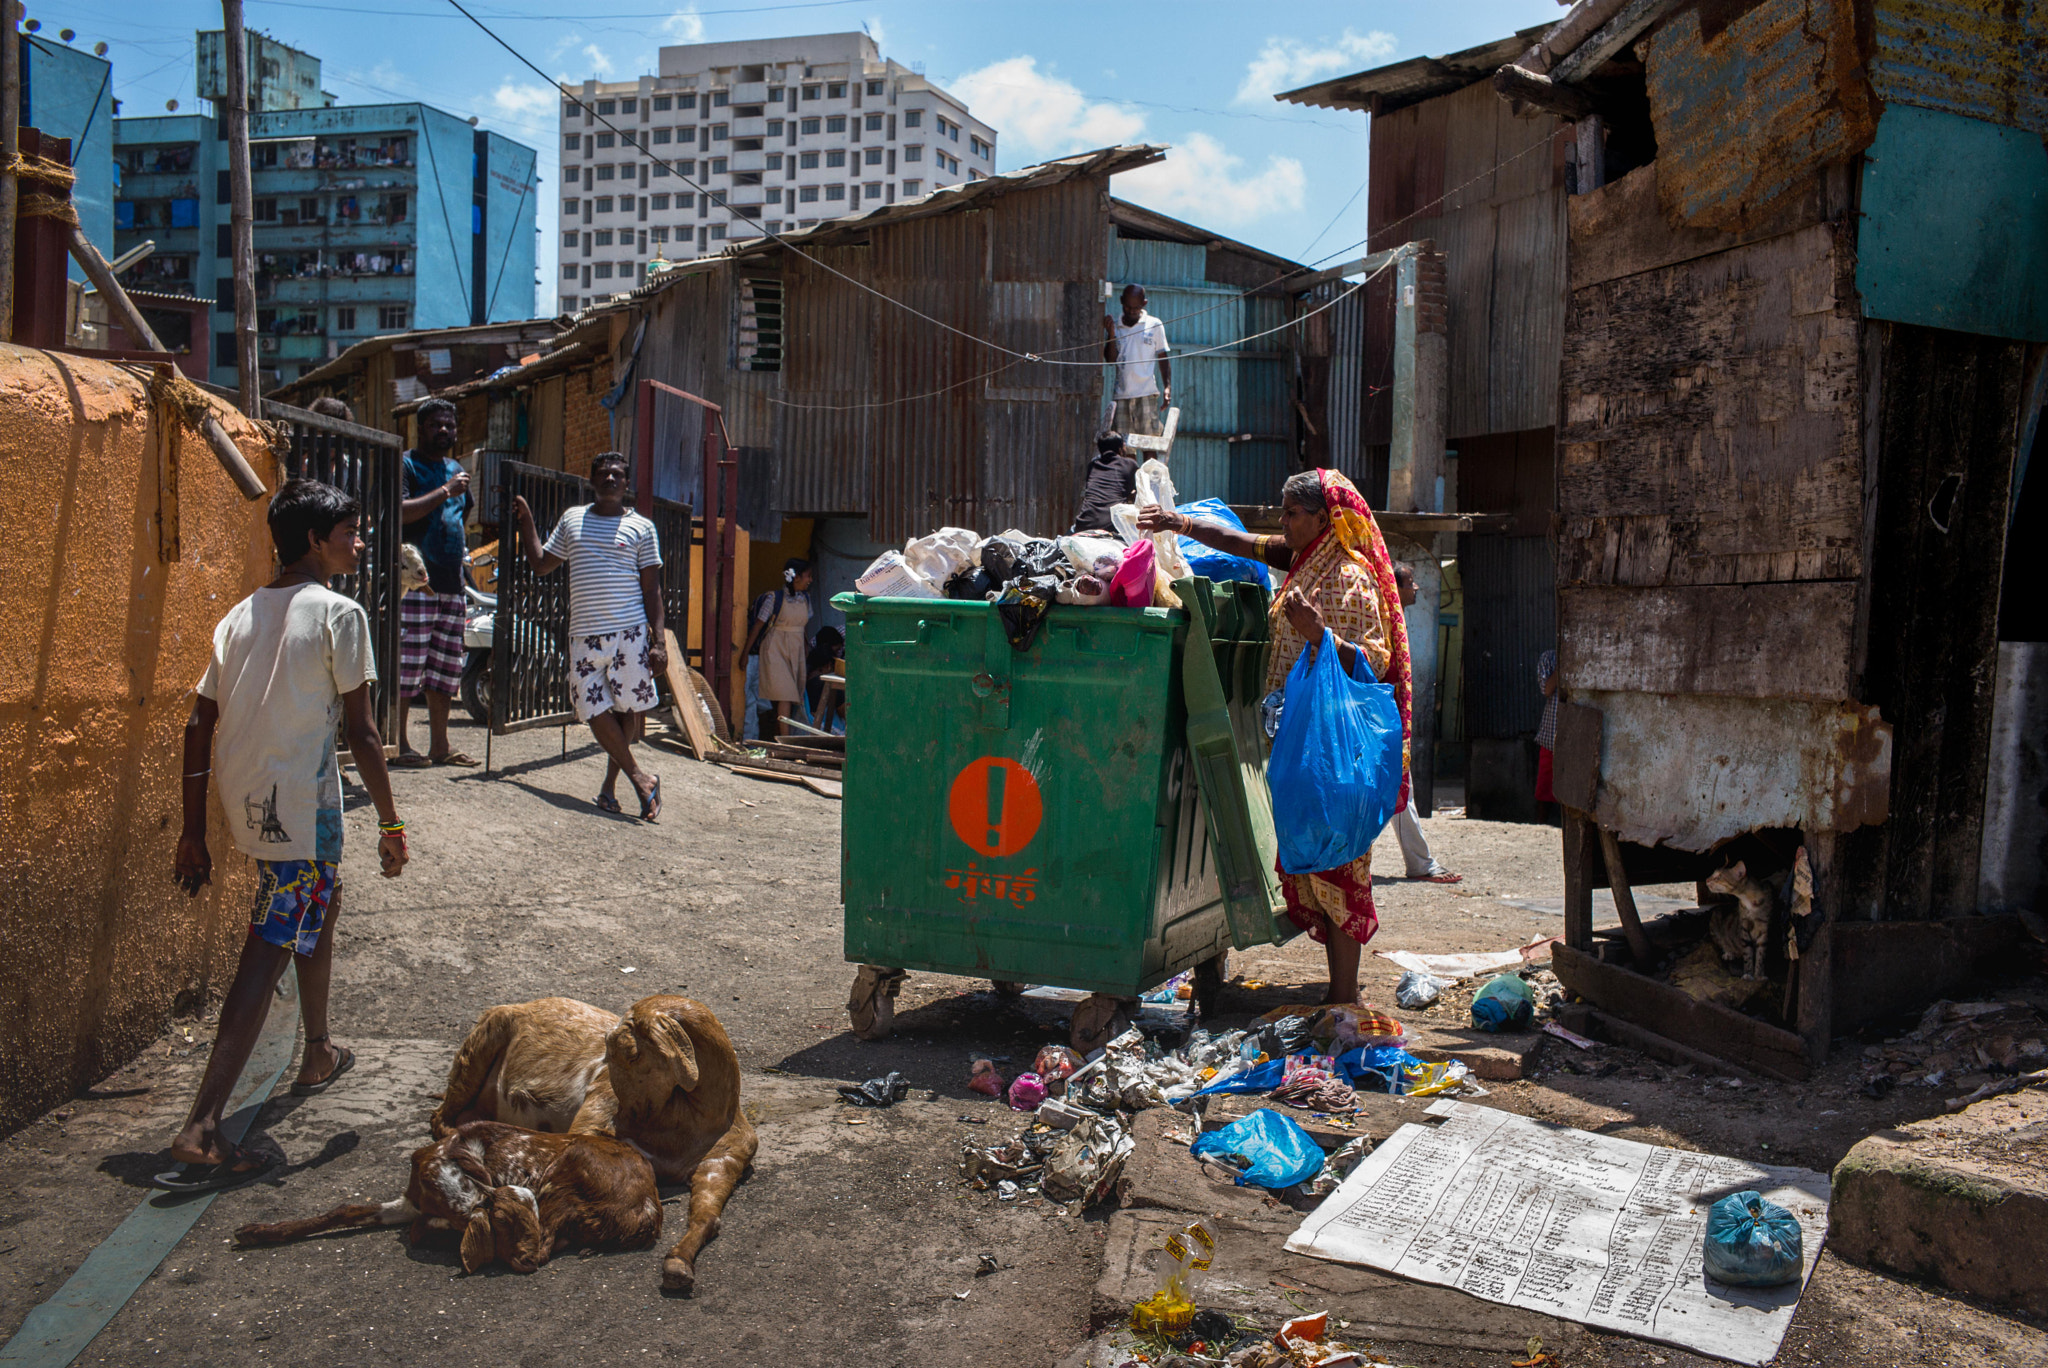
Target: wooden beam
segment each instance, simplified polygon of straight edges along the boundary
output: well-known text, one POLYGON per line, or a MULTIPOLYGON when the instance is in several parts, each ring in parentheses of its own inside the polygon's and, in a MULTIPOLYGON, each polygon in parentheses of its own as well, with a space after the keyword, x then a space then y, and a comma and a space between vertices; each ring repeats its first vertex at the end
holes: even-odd
POLYGON ((1621 52, 1672 4, 1674 0, 1629 0, 1615 16, 1557 61, 1551 70, 1551 77, 1559 83, 1571 84, 1594 75, 1599 67, 1621 52))
MULTIPOLYGON (((10 167, 18 154, 20 99, 20 42, 16 25, 20 9, 17 0, 0 0, 0 10, 7 20, 0 28, 0 39, 4 39, 4 51, 0 51, 0 168, 10 167)), ((0 344, 13 341, 15 246, 19 184, 11 169, 0 169, 0 344)))
MULTIPOLYGON (((665 641, 669 660, 667 676, 674 705, 675 720, 682 733, 693 756, 700 761, 708 759, 717 747, 705 717, 699 710, 700 705, 686 657, 673 630, 666 630, 665 641)), ((687 555, 688 547, 680 553, 687 555)))
POLYGON ((1405 244, 1400 247, 1386 249, 1346 263, 1302 276, 1285 278, 1279 284, 1291 294, 1304 293, 1321 285, 1341 280, 1349 276, 1375 272, 1413 244, 1405 244))
MULTIPOLYGON (((1816 1067, 1826 1061, 1833 1033, 1833 993, 1836 974, 1833 959, 1833 922, 1839 917, 1839 865, 1835 832, 1810 832, 1805 839, 1813 887, 1813 906, 1824 917, 1821 927, 1790 967, 1794 977, 1796 1025, 1806 1047, 1808 1060, 1816 1067)), ((1914 963, 1911 976, 1919 983, 1931 987, 1920 963, 1914 963)))
POLYGON ((1493 76, 1494 89, 1504 98, 1521 101, 1570 121, 1576 121, 1591 113, 1593 106, 1589 97, 1577 87, 1560 84, 1546 76, 1512 64, 1501 67, 1493 76))
POLYGON ((1634 962, 1641 972, 1648 973, 1654 969, 1657 957, 1645 932, 1639 916, 1617 838, 1606 827, 1596 827, 1597 833, 1614 899, 1634 962))
POLYGON ((1563 867, 1565 886, 1564 933, 1566 944, 1587 952, 1592 948, 1592 892, 1594 885, 1593 861, 1597 839, 1594 835, 1595 824, 1588 813, 1567 806, 1563 810, 1563 867))
POLYGON ((1552 969, 1565 987, 1618 1018, 1633 1023, 1653 1023, 1657 1032, 1679 1043, 1784 1082, 1804 1082, 1812 1070, 1802 1037, 1716 1003, 1698 1001, 1676 987, 1620 966, 1608 964, 1568 945, 1552 946, 1552 969))

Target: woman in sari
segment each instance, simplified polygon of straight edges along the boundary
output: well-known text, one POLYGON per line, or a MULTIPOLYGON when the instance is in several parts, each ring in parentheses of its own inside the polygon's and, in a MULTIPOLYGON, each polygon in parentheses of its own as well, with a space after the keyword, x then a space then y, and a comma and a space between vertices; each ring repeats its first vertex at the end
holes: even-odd
MULTIPOLYGON (((1171 531, 1230 554, 1258 560, 1286 572, 1286 581, 1272 604, 1266 693, 1282 687, 1303 649, 1318 649, 1326 627, 1333 635, 1343 664, 1356 678, 1362 666, 1393 688, 1403 726, 1403 777, 1398 806, 1408 802, 1407 748, 1412 729, 1411 677, 1408 642, 1392 561, 1369 507, 1346 477, 1332 469, 1295 474, 1282 486, 1281 536, 1259 536, 1152 507, 1140 512, 1139 527, 1148 532, 1171 531)), ((1289 917, 1325 948, 1330 977, 1329 1003, 1355 1003, 1362 946, 1378 929, 1368 852, 1342 867, 1310 874, 1280 873, 1289 917)))

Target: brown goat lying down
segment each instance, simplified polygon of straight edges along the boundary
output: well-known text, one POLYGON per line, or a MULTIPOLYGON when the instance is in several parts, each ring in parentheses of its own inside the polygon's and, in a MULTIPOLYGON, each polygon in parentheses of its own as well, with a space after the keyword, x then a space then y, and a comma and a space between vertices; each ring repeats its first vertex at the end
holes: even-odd
POLYGON ((431 1228, 461 1231, 461 1264, 470 1273, 500 1259, 518 1273, 532 1272, 558 1252, 574 1248, 640 1248, 656 1242, 662 1227, 661 1203, 652 1164, 634 1145, 599 1133, 545 1134, 495 1122, 467 1122, 414 1154, 406 1196, 390 1202, 343 1205, 321 1217, 241 1227, 234 1238, 243 1246, 283 1244, 335 1229, 412 1223, 408 1238, 416 1244, 431 1228))

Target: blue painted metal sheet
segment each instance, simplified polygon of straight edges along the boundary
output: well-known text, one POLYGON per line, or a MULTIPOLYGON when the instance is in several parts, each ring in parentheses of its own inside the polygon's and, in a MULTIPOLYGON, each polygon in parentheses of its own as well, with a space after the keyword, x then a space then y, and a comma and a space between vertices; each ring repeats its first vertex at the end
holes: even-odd
MULTIPOLYGON (((1207 285, 1207 250, 1205 246, 1126 238, 1113 236, 1110 244, 1109 269, 1111 282, 1120 290, 1125 284, 1134 282, 1145 286, 1149 293, 1156 285, 1207 285)), ((1152 311, 1159 312, 1155 304, 1152 311)))
POLYGON ((1280 503, 1280 489, 1285 480, 1295 469, 1289 442, 1255 440, 1232 444, 1230 460, 1229 501, 1235 504, 1274 505, 1280 503))
POLYGON ((1885 109, 1863 167, 1856 285, 1867 317, 2029 341, 2048 341, 2048 153, 2039 134, 1898 103, 1885 109))
POLYGON ((1222 437, 1181 436, 1176 439, 1169 464, 1177 495, 1181 503, 1206 498, 1230 500, 1230 464, 1232 445, 1222 437))

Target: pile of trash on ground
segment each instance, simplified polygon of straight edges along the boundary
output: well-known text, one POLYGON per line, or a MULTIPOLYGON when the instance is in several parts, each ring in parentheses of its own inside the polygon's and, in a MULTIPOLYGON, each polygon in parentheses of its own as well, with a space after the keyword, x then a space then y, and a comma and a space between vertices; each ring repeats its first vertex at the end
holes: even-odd
POLYGON ((1401 1022, 1369 1006, 1281 1007, 1243 1028, 1214 1034, 1198 1027, 1172 1048, 1132 1027, 1086 1059, 1064 1045, 1046 1045, 1028 1069, 1007 1080, 995 1059, 972 1060, 969 1087, 1030 1116, 1023 1129, 1003 1143, 966 1146, 959 1175, 977 1189, 994 1190, 1003 1201, 1041 1196, 1078 1210, 1110 1194, 1132 1148, 1131 1119, 1138 1111, 1169 1106, 1193 1118, 1190 1154, 1232 1172, 1238 1184, 1312 1197, 1327 1194, 1370 1149, 1363 1137, 1328 1155, 1291 1115, 1338 1124, 1357 1111, 1359 1091, 1418 1096, 1446 1094, 1484 1095, 1462 1062, 1424 1062, 1407 1051, 1401 1022), (1262 1095, 1273 1103, 1224 1125, 1204 1129, 1209 1098, 1223 1094, 1262 1095))
POLYGON ((2031 1004, 2016 1001, 1961 1003, 1940 1000, 1926 1009, 1914 1031, 1864 1049, 1864 1093, 1881 1098, 1898 1086, 1940 1087, 1956 1095, 1947 1100, 1950 1111, 2018 1087, 2023 1076, 2048 1068, 2048 1024, 2031 1004))
POLYGON ((1137 528, 1138 507, 1155 505, 1243 531, 1242 523, 1223 501, 1211 499, 1177 507, 1175 491, 1164 464, 1153 458, 1138 468, 1136 502, 1113 507, 1114 532, 1041 537, 1012 529, 988 538, 955 526, 942 528, 878 557, 856 581, 857 590, 867 595, 989 602, 998 607, 1014 648, 1027 650, 1052 605, 1180 608, 1172 582, 1193 575, 1216 581, 1243 579, 1271 586, 1266 567, 1167 532, 1146 535, 1137 528))

